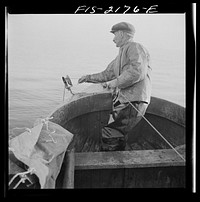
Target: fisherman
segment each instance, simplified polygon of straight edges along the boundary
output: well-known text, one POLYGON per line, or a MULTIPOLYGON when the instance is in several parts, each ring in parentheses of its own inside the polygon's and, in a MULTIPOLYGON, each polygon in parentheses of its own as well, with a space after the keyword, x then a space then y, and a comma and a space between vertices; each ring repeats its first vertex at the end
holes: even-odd
POLYGON ((126 143, 128 139, 129 133, 138 123, 142 119, 142 115, 144 115, 148 106, 150 102, 151 92, 151 81, 150 76, 151 72, 150 61, 150 56, 147 50, 139 43, 132 41, 135 33, 135 29, 133 25, 129 23, 125 22, 121 22, 116 24, 112 27, 110 32, 114 34, 114 38, 113 41, 119 49, 119 53, 115 59, 109 64, 105 70, 99 73, 87 75, 82 76, 78 81, 78 83, 88 82, 89 83, 101 83, 105 87, 109 89, 113 92, 113 109, 112 113, 113 121, 106 126, 102 130, 102 139, 101 151, 121 151, 126 150, 126 143), (117 131, 119 132, 112 132, 117 131))

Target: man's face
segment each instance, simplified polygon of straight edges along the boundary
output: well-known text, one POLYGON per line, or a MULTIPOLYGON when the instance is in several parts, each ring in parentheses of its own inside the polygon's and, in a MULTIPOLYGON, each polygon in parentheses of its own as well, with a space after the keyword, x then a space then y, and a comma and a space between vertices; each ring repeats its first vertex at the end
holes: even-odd
POLYGON ((121 31, 116 31, 118 32, 114 32, 114 36, 115 35, 113 39, 113 41, 116 45, 116 47, 120 47, 122 45, 123 39, 123 32, 121 31))

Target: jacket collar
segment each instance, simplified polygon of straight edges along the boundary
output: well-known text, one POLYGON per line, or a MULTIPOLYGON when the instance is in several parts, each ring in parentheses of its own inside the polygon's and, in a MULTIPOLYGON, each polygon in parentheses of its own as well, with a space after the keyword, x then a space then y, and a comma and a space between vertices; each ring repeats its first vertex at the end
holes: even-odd
POLYGON ((126 41, 125 42, 120 48, 120 50, 124 50, 123 49, 128 43, 133 42, 133 39, 130 39, 126 41))

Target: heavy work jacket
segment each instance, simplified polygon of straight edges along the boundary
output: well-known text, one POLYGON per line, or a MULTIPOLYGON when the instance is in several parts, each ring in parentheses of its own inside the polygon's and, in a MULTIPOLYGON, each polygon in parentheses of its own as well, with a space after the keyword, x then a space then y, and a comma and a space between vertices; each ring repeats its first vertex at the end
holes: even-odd
POLYGON ((105 70, 99 73, 90 75, 90 82, 96 83, 100 82, 106 82, 110 81, 114 87, 118 88, 118 95, 117 99, 122 103, 127 103, 127 100, 132 102, 133 101, 143 101, 149 103, 151 94, 151 81, 150 79, 151 69, 149 65, 150 60, 150 56, 147 50, 140 44, 132 41, 129 41, 120 48, 118 56, 111 62, 105 70))

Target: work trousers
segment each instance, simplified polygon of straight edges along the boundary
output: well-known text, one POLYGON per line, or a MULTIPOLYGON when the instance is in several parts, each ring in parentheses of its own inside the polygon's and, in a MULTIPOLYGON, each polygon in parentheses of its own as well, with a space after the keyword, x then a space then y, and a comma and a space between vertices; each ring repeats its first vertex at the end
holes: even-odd
POLYGON ((104 151, 117 151, 124 150, 126 145, 126 142, 128 138, 128 134, 139 122, 142 118, 142 115, 144 115, 148 106, 148 104, 144 102, 136 101, 138 102, 124 103, 119 103, 114 104, 112 115, 114 121, 110 123, 102 129, 102 137, 101 146, 102 144, 101 150, 104 151))

